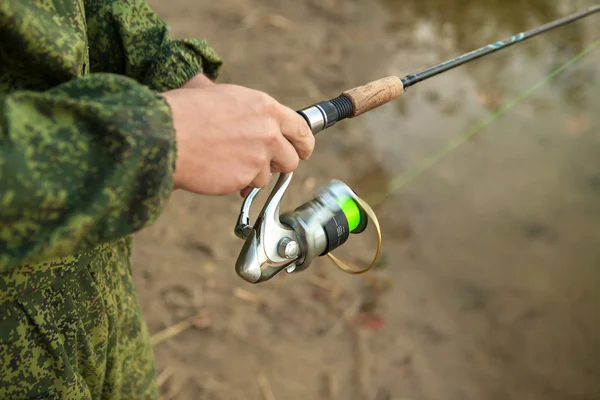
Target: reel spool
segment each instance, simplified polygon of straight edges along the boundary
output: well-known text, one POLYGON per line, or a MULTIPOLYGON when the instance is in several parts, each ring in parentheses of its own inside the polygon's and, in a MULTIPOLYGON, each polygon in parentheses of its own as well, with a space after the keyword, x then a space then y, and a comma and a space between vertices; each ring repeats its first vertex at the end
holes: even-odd
POLYGON ((334 180, 319 190, 315 197, 292 211, 280 215, 280 204, 294 173, 279 174, 280 175, 253 226, 250 225, 249 212, 254 199, 261 189, 253 189, 244 200, 235 229, 236 236, 245 240, 235 265, 236 272, 243 279, 251 283, 257 283, 269 280, 284 269, 289 273, 303 271, 309 267, 314 258, 326 255, 343 271, 353 274, 360 274, 369 270, 379 259, 381 244, 381 233, 379 223, 375 214, 368 204, 343 182, 334 180), (376 254, 369 266, 363 269, 353 268, 330 253, 345 243, 351 234, 360 234, 367 228, 369 218, 375 224, 378 239, 376 254))

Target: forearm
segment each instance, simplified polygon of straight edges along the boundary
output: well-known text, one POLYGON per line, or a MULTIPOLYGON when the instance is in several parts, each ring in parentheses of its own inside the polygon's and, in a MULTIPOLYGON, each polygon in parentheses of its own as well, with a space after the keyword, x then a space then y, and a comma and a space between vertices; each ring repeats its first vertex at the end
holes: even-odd
POLYGON ((176 148, 170 110, 164 99, 145 87, 128 78, 107 74, 95 74, 64 84, 45 92, 19 91, 0 96, 0 181, 2 206, 0 210, 0 273, 10 266, 34 258, 45 258, 65 256, 134 232, 152 223, 159 214, 172 189, 172 178, 175 166, 176 148))

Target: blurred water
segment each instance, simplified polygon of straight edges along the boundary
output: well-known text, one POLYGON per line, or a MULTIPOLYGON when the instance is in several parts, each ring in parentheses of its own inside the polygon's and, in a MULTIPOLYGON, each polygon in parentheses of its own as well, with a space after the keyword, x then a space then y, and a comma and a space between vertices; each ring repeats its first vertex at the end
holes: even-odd
MULTIPOLYGON (((422 318, 418 310, 437 316, 430 321, 456 345, 442 348, 431 344, 422 332, 413 333, 427 359, 439 360, 432 367, 436 375, 445 377, 439 388, 429 388, 432 398, 462 399, 600 399, 600 272, 600 47, 529 96, 408 185, 388 188, 389 196, 378 212, 383 216, 385 254, 391 259, 390 272, 399 282, 417 278, 431 291, 410 293, 410 284, 392 294, 391 305, 419 298, 427 305, 398 317, 397 321, 422 318), (409 252, 406 246, 401 224, 410 225, 409 252)), ((376 154, 390 181, 397 179, 476 125, 600 38, 600 13, 476 61, 412 87, 401 100, 361 117, 362 130, 373 140, 376 154)), ((595 4, 591 1, 529 0, 382 0, 390 15, 386 38, 396 56, 382 68, 382 74, 405 75, 595 4)))

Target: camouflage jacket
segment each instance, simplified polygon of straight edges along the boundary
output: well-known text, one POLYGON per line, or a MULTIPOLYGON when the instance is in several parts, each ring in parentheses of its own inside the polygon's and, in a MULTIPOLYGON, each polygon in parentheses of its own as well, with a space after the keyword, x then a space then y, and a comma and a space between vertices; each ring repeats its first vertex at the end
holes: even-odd
POLYGON ((0 5, 0 274, 10 273, 16 266, 25 265, 31 270, 40 270, 52 260, 70 256, 132 233, 154 222, 171 191, 176 152, 170 110, 158 92, 179 87, 195 74, 203 72, 214 80, 221 66, 221 60, 203 40, 171 40, 167 27, 143 0, 1 0, 0 5))

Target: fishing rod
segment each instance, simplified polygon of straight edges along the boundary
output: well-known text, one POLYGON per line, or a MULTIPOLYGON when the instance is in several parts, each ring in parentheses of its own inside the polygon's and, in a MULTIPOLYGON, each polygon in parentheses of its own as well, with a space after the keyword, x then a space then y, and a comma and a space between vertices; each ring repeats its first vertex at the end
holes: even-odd
POLYGON ((411 74, 401 78, 394 76, 386 77, 346 91, 339 96, 328 101, 323 101, 297 111, 305 119, 315 134, 332 126, 343 119, 355 117, 385 104, 401 96, 407 88, 432 77, 448 71, 464 64, 506 48, 515 44, 589 16, 600 11, 600 4, 587 9, 556 20, 525 32, 518 33, 505 40, 496 42, 480 48, 419 72, 411 74))
MULTIPOLYGON (((362 274, 374 266, 379 258, 381 246, 381 231, 376 215, 369 205, 344 183, 334 179, 319 191, 313 199, 292 211, 280 215, 280 203, 291 180, 293 173, 281 173, 254 224, 250 224, 249 213, 252 202, 261 189, 254 188, 244 200, 234 231, 237 237, 245 240, 235 265, 236 273, 250 284, 267 281, 284 269, 289 273, 303 271, 309 266, 314 258, 326 255, 343 271, 353 274, 362 274), (375 226, 377 235, 376 254, 368 267, 361 269, 354 268, 335 257, 331 252, 345 243, 351 234, 358 234, 366 229, 369 218, 375 226)), ((600 4, 584 10, 480 48, 419 72, 402 77, 389 76, 346 91, 335 98, 317 103, 297 111, 305 120, 315 135, 342 120, 356 117, 397 99, 409 87, 464 64, 541 34, 581 19, 600 11, 600 4)))

